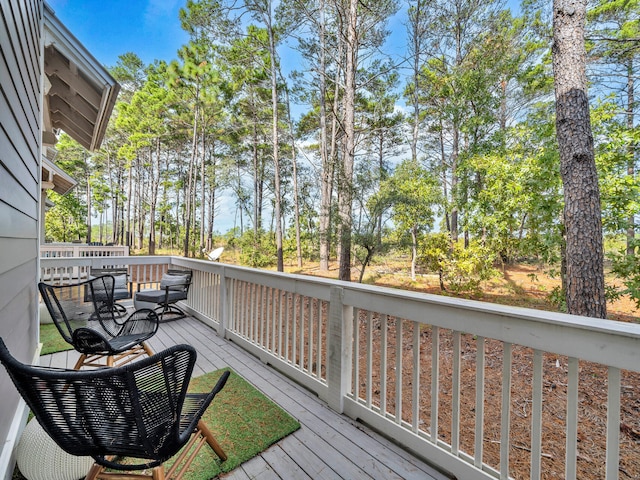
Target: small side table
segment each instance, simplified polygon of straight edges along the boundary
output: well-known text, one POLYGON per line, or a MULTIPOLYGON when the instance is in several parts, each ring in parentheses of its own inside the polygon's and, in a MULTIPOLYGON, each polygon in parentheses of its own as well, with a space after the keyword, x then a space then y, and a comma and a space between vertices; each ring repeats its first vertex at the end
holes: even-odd
POLYGON ((34 417, 26 426, 19 441, 16 451, 16 461, 21 474, 28 480, 78 480, 85 477, 94 462, 93 458, 88 456, 76 456, 68 454, 55 443, 44 430, 34 417))

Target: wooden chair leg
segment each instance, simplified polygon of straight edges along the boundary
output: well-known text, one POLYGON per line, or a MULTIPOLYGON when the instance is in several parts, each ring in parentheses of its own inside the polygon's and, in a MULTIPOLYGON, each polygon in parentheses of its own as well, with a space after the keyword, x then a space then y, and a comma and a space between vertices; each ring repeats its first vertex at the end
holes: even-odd
POLYGON ((201 433, 216 454, 223 462, 227 460, 227 456, 226 455, 208 427, 202 419, 198 423, 197 428, 201 433))
POLYGON ((105 468, 95 462, 87 474, 84 480, 96 480, 113 478, 137 480, 143 478, 148 478, 154 480, 167 480, 165 474, 165 470, 163 465, 161 465, 152 469, 151 476, 144 473, 136 473, 128 474, 125 472, 105 472, 105 468))
POLYGON ((97 476, 105 469, 100 464, 94 463, 87 474, 85 478, 85 480, 95 480, 99 477, 97 476))
POLYGON ((149 356, 153 356, 154 353, 151 349, 146 342, 142 342, 142 344, 141 344, 143 348, 147 354, 149 356))
POLYGON ((83 364, 84 364, 87 357, 87 355, 85 354, 81 354, 74 367, 74 370, 80 370, 83 364))
POLYGON ((153 470, 152 475, 152 479, 155 480, 165 480, 165 471, 163 465, 156 467, 153 470))

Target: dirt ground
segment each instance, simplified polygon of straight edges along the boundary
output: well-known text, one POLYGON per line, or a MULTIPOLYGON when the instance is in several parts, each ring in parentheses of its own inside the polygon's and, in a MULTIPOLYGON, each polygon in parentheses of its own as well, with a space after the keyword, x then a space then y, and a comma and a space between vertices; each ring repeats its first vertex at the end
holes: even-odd
MULTIPOLYGON (((605 478, 607 373, 604 367, 587 362, 579 362, 580 375, 578 396, 579 412, 577 478, 584 480, 605 478)), ((568 365, 568 358, 545 353, 543 383, 543 430, 542 479, 564 479, 565 465, 568 365)), ((516 479, 529 479, 531 458, 532 350, 516 345, 512 351, 511 419, 509 456, 511 468, 508 475, 516 479)), ((504 268, 503 276, 485 284, 481 295, 469 297, 479 300, 547 310, 558 310, 548 298, 549 294, 560 282, 541 267, 529 265, 517 265, 504 268)), ((495 387, 485 390, 483 461, 494 468, 500 466, 501 418, 501 395, 503 344, 489 339, 485 346, 485 385, 495 387)), ((640 375, 633 372, 622 372, 620 451, 619 478, 640 479, 640 375)), ((476 365, 476 341, 472 336, 463 334, 461 340, 461 400, 460 449, 470 454, 474 453, 476 365)), ((438 419, 440 440, 451 443, 451 407, 452 393, 451 332, 440 330, 440 365, 438 419)), ((407 272, 385 265, 372 267, 367 283, 441 294, 436 275, 421 275, 413 282, 407 272)), ((432 329, 426 327, 421 333, 421 359, 420 399, 423 405, 430 405, 431 339, 432 329)), ((628 322, 640 322, 640 313, 631 299, 624 298, 608 304, 608 315, 610 319, 628 322)), ((395 373, 391 369, 387 374, 386 411, 393 413, 395 406, 395 373)), ((403 420, 410 421, 412 413, 408 411, 412 393, 412 378, 403 378, 403 420)), ((404 330, 403 364, 409 365, 413 362, 409 327, 404 330)), ((388 365, 394 365, 395 349, 395 328, 388 328, 388 365)), ((380 403, 380 374, 374 374, 373 404, 380 403)), ((380 351, 379 336, 380 325, 374 314, 374 351, 380 351)), ((429 408, 423 408, 420 414, 420 424, 432 425, 429 408)), ((301 270, 293 269, 298 273, 321 275, 316 266, 301 270)), ((373 372, 380 372, 379 357, 373 360, 373 372)), ((338 271, 333 268, 321 276, 333 277, 338 271)), ((361 386, 365 389, 366 379, 360 377, 361 386)), ((361 351, 367 350, 363 335, 361 351)))

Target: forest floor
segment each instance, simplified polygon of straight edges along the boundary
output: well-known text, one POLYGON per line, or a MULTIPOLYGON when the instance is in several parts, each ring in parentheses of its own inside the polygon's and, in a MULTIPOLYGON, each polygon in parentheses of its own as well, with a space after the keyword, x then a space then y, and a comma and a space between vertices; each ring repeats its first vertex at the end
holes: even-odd
MULTIPOLYGON (((577 477, 584 480, 605 478, 606 436, 607 372, 603 366, 581 361, 580 366, 579 395, 579 413, 577 477)), ((545 354, 544 363, 542 479, 564 478, 564 455, 566 442, 567 358, 553 354, 545 354)), ((553 311, 559 310, 549 299, 549 295, 561 282, 542 267, 526 264, 505 266, 501 276, 483 284, 481 294, 464 297, 483 301, 553 311)), ((532 372, 531 367, 533 352, 526 348, 515 345, 513 351, 512 399, 510 465, 509 477, 519 479, 530 479, 530 421, 532 372)), ((626 371, 622 373, 619 478, 640 478, 640 374, 626 371)), ((468 335, 462 335, 462 351, 460 448, 473 455, 474 446, 475 398, 475 339, 468 335)), ((412 282, 405 262, 403 267, 394 262, 371 266, 365 279, 365 283, 442 295, 436 275, 420 275, 412 282)), ((496 468, 500 466, 500 395, 489 394, 485 401, 485 441, 483 445, 483 461, 496 468)), ((440 368, 441 375, 438 414, 442 440, 450 442, 451 408, 451 367, 445 359, 440 368)), ((485 383, 499 389, 502 381, 502 362, 503 344, 489 339, 486 344, 485 383)), ((608 304, 609 319, 629 322, 640 322, 640 312, 629 297, 608 304)), ((286 267, 287 272, 337 278, 338 268, 333 264, 328 272, 320 272, 316 263, 300 269, 293 266, 286 267)), ((425 351, 422 369, 427 373, 431 368, 429 364, 430 331, 425 330, 421 336, 425 351)), ((403 388, 404 405, 410 405, 412 392, 410 381, 403 388)), ((441 345, 445 350, 451 339, 441 331, 441 345)), ((426 411, 421 418, 428 422, 426 411)), ((391 345, 396 341, 392 338, 388 338, 391 345)), ((374 358, 374 372, 378 362, 374 358)), ((615 281, 608 276, 607 282, 615 281)), ((429 396, 428 388, 424 395, 429 396)))
MULTIPOLYGON (((483 283, 479 294, 462 294, 460 297, 494 303, 553 311, 558 311, 558 307, 548 298, 555 287, 560 287, 561 282, 559 277, 552 274, 552 270, 541 266, 521 263, 500 267, 501 276, 483 283)), ((433 294, 455 296, 454 292, 442 292, 439 285, 438 276, 434 274, 417 274, 414 282, 407 266, 408 260, 403 262, 391 261, 371 266, 366 271, 364 283, 433 294)), ((622 297, 617 300, 608 302, 607 307, 608 319, 640 323, 640 311, 631 297, 622 297)), ((317 263, 309 263, 301 268, 291 265, 285 266, 286 272, 333 278, 338 278, 338 264, 331 264, 328 272, 321 272, 317 263)), ((617 280, 607 273, 606 284, 617 284, 617 280)), ((353 270, 352 275, 356 282, 359 272, 353 270)))

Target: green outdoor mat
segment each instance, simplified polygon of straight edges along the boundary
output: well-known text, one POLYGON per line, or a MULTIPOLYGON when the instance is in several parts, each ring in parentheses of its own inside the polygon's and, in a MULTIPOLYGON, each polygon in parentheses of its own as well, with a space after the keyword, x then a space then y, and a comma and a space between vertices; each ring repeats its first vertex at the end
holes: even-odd
MULTIPOLYGON (((240 376, 233 371, 222 391, 217 395, 203 417, 204 420, 228 457, 224 464, 206 444, 201 450, 185 476, 185 480, 209 480, 222 473, 231 471, 239 465, 257 455, 271 445, 300 428, 300 423, 288 414, 240 376)), ((190 380, 189 392, 204 393, 210 391, 224 370, 218 370, 190 380)))
POLYGON ((45 355, 73 349, 73 348, 70 344, 66 342, 59 332, 54 323, 40 324, 40 341, 43 345, 41 355, 45 355))

